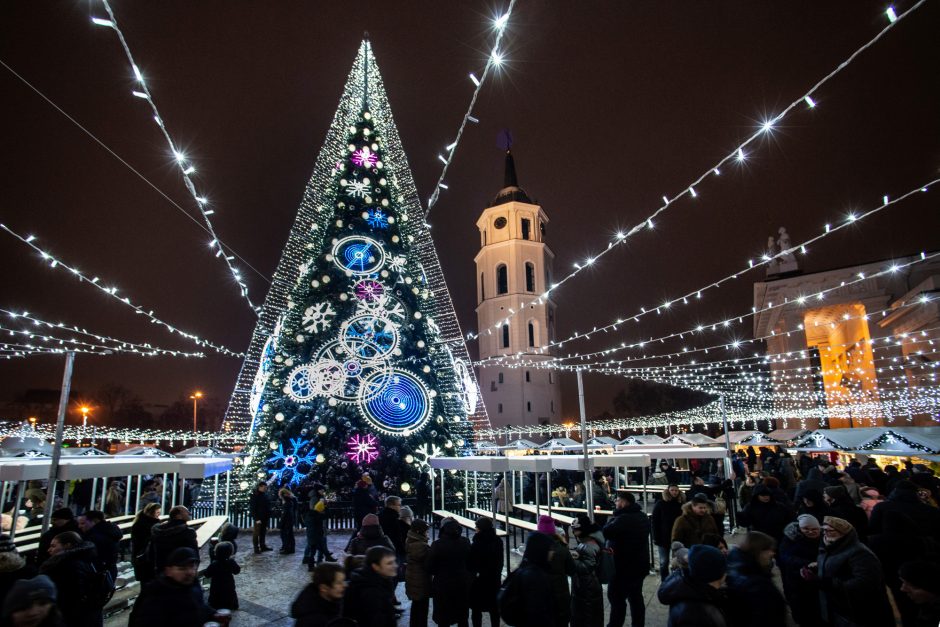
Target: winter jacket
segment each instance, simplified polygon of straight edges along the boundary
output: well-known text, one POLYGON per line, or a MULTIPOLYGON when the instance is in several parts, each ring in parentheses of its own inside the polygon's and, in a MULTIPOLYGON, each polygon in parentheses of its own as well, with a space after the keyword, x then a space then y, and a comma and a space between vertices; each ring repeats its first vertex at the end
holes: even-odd
POLYGON ((472 576, 467 567, 470 553, 470 542, 461 535, 461 529, 456 522, 450 521, 442 525, 438 539, 431 544, 427 560, 427 570, 432 578, 431 588, 434 601, 432 616, 434 622, 440 625, 449 625, 466 620, 469 612, 469 598, 472 576))
POLYGON ((504 558, 503 544, 492 528, 484 531, 479 531, 473 536, 468 561, 468 568, 473 576, 470 594, 470 607, 480 611, 491 612, 497 610, 497 594, 500 588, 504 558))
POLYGON ((887 511, 898 511, 907 515, 915 522, 921 533, 931 536, 936 540, 940 542, 940 510, 925 504, 920 501, 915 491, 907 490, 894 490, 886 501, 880 503, 873 508, 868 529, 870 534, 882 533, 884 529, 884 519, 887 511))
POLYGON ((281 505, 280 529, 291 529, 295 526, 297 518, 298 502, 297 498, 293 496, 280 497, 281 505))
POLYGON ((554 611, 557 604, 548 601, 551 597, 553 588, 551 573, 547 564, 535 564, 524 560, 514 575, 519 578, 519 588, 522 595, 522 606, 524 610, 524 622, 514 627, 551 627, 564 624, 556 620, 554 611))
POLYGON ((659 587, 657 594, 660 603, 670 606, 667 627, 728 627, 724 611, 727 603, 724 593, 706 583, 698 582, 690 577, 686 569, 673 572, 659 587))
POLYGON ((213 617, 215 610, 204 601, 202 588, 197 583, 187 586, 181 585, 162 575, 144 586, 133 607, 128 622, 128 627, 201 627, 213 617))
POLYGON ((352 574, 343 605, 343 616, 357 621, 357 627, 396 627, 397 623, 395 608, 395 596, 396 580, 381 576, 368 566, 355 570, 352 574))
POLYGON ((118 554, 123 533, 117 525, 107 520, 97 523, 84 534, 84 539, 95 545, 99 562, 105 566, 111 573, 116 578, 118 554))
POLYGON ((231 558, 213 561, 201 574, 211 579, 208 601, 210 606, 220 609, 238 610, 238 598, 236 590, 235 576, 241 572, 240 566, 231 558))
POLYGON ((36 554, 36 564, 41 565, 49 556, 48 550, 54 537, 60 534, 68 531, 72 531, 82 535, 77 523, 74 519, 71 519, 61 526, 52 526, 40 536, 36 554))
MULTIPOLYGON (((647 515, 643 512, 638 504, 634 503, 624 508, 615 510, 613 515, 603 528, 603 537, 609 541, 614 554, 615 571, 618 578, 644 577, 649 574, 650 560, 649 544, 650 524, 647 515)), ((715 522, 708 516, 710 522, 713 527, 715 522)))
POLYGON ((769 535, 779 542, 782 537, 784 528, 795 519, 792 510, 786 506, 772 499, 767 503, 762 503, 756 493, 749 505, 739 513, 738 520, 739 525, 747 526, 751 531, 759 531, 769 535))
POLYGON ((325 533, 328 514, 326 500, 321 497, 315 495, 311 497, 309 506, 304 513, 304 522, 308 529, 308 532, 319 533, 325 533))
POLYGON ((357 526, 362 524, 362 519, 367 515, 375 513, 378 506, 377 502, 373 496, 372 491, 367 487, 360 488, 358 487, 352 491, 352 503, 354 515, 354 521, 357 526))
POLYGON ((256 489, 252 493, 249 498, 249 509, 253 521, 261 521, 267 525, 270 518, 272 509, 271 502, 266 492, 262 492, 256 489))
POLYGON ((379 512, 378 516, 381 528, 384 533, 391 541, 395 550, 397 555, 404 555, 405 551, 405 538, 401 531, 399 511, 386 507, 379 512))
POLYGON ((839 624, 839 619, 852 621, 860 627, 880 627, 893 624, 893 613, 888 600, 880 563, 872 551, 859 542, 856 532, 852 529, 846 535, 830 545, 822 544, 818 558, 818 584, 821 591, 821 616, 834 624, 839 624))
POLYGON ((52 556, 41 565, 40 573, 46 575, 55 583, 57 590, 56 604, 63 615, 63 621, 70 627, 99 627, 102 623, 102 608, 89 601, 94 595, 98 569, 96 548, 93 543, 86 541, 76 547, 52 556))
POLYGON ((174 550, 181 547, 188 547, 198 552, 199 548, 197 540, 196 531, 188 526, 185 521, 178 519, 171 519, 155 525, 151 528, 150 553, 151 560, 154 566, 155 573, 162 573, 167 559, 174 550))
POLYGON ((405 586, 406 596, 413 601, 430 598, 431 593, 431 579, 428 569, 427 560, 430 548, 428 544, 428 538, 424 533, 408 532, 406 540, 406 546, 407 566, 405 572, 405 586))
POLYGON ((774 583, 770 570, 765 570, 752 555, 734 547, 727 558, 728 572, 726 583, 726 589, 728 597, 727 614, 728 623, 732 627, 751 627, 758 625, 765 627, 785 627, 787 623, 786 618, 786 601, 774 583))
POLYGON ((37 569, 31 564, 27 564, 25 559, 15 551, 0 552, 0 605, 2 605, 3 601, 15 582, 21 579, 29 579, 33 577, 37 574, 37 569))
MULTIPOLYGON (((853 525, 861 541, 866 543, 868 536, 869 519, 864 510, 855 504, 849 496, 841 496, 829 504, 828 515, 846 520, 853 525)), ((823 519, 818 519, 822 523, 823 519)))
POLYGON ((602 627, 604 623, 604 600, 602 587, 597 577, 596 571, 599 555, 605 542, 602 532, 598 531, 586 537, 576 548, 578 558, 574 560, 575 574, 572 579, 571 627, 602 627))
POLYGON ((141 515, 136 519, 131 528, 131 554, 133 559, 145 552, 150 541, 152 529, 155 525, 159 524, 160 520, 151 516, 141 515))
POLYGON ((800 530, 797 521, 786 526, 778 548, 777 561, 780 568, 784 594, 790 606, 794 620, 803 627, 815 625, 819 622, 819 603, 818 588, 813 584, 803 579, 800 573, 801 569, 816 561, 818 556, 822 535, 814 539, 807 538, 800 530))
POLYGON ((309 583, 301 592, 291 606, 291 617, 295 619, 295 627, 328 627, 329 623, 340 616, 342 612, 342 602, 325 600, 319 593, 318 586, 309 583))
POLYGON ((662 499, 656 502, 653 508, 651 524, 654 545, 668 548, 671 544, 671 537, 673 526, 676 520, 682 513, 682 507, 684 500, 681 495, 677 498, 673 498, 669 495, 668 490, 663 490, 662 495, 662 499))
POLYGON ((380 526, 376 525, 363 526, 360 531, 351 543, 349 553, 352 555, 365 555, 369 548, 376 546, 384 546, 394 551, 395 547, 389 538, 383 534, 380 526))
POLYGON ((705 534, 713 534, 720 535, 716 524, 712 515, 707 513, 703 516, 699 516, 692 511, 692 503, 688 502, 682 505, 682 515, 675 520, 671 534, 671 540, 680 542, 687 548, 695 544, 700 544, 705 534))

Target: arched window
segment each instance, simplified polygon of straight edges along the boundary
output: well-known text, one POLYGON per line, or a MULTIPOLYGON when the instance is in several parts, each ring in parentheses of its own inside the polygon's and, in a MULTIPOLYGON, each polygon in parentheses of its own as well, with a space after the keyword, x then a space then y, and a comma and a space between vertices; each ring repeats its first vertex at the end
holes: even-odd
POLYGON ((481 301, 485 300, 485 273, 481 273, 480 279, 480 283, 481 301))
POLYGON ((536 345, 535 341, 536 339, 535 323, 531 321, 527 324, 528 340, 528 347, 535 347, 536 345))
POLYGON ((502 326, 501 339, 501 348, 509 348, 510 344, 510 333, 509 324, 507 323, 502 326))
POLYGON ((504 294, 508 293, 508 267, 504 264, 502 264, 498 266, 497 265, 496 274, 497 294, 504 294))
POLYGON ((534 265, 530 262, 525 262, 525 284, 527 292, 535 292, 535 269, 534 265))

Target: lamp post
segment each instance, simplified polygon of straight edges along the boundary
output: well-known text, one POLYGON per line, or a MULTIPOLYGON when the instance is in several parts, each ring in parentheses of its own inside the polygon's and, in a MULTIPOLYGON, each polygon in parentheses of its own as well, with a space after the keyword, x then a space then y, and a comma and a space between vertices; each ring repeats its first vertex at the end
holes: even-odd
POLYGON ((86 406, 82 406, 80 409, 81 413, 82 411, 83 419, 83 430, 87 428, 88 414, 90 410, 90 408, 86 406))
POLYGON ((198 399, 204 395, 199 391, 197 391, 190 397, 193 401, 193 429, 194 435, 197 431, 197 415, 198 399))

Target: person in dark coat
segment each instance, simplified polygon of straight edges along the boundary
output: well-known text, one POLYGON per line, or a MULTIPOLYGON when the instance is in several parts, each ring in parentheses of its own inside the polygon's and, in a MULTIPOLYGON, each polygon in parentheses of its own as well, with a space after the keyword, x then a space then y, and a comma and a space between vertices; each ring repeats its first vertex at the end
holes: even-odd
POLYGON ((79 527, 85 540, 92 542, 95 546, 99 562, 111 573, 112 579, 117 577, 117 563, 121 540, 124 534, 117 525, 105 519, 104 512, 92 510, 86 512, 77 519, 79 527))
POLYGON ((725 580, 727 566, 725 558, 717 548, 699 544, 692 547, 688 553, 689 566, 672 573, 660 586, 657 593, 658 600, 669 607, 668 627, 728 627, 725 613, 727 604, 727 599, 721 587, 725 580))
POLYGON ((306 528, 307 545, 304 552, 303 563, 308 564, 308 570, 313 571, 315 565, 323 561, 332 562, 336 560, 329 550, 326 540, 327 506, 324 487, 318 483, 311 488, 309 507, 306 508, 304 521, 306 528))
POLYGON ((147 548, 151 539, 152 528, 160 522, 161 508, 159 503, 148 503, 136 516, 131 528, 131 561, 134 568, 135 578, 142 585, 151 580, 155 575, 153 563, 147 553, 147 548))
POLYGON ((869 524, 869 534, 875 534, 882 533, 884 529, 884 518, 888 511, 899 511, 909 516, 923 533, 940 542, 940 509, 934 508, 921 502, 917 495, 917 486, 911 481, 902 479, 897 481, 888 499, 880 503, 873 508, 869 524))
POLYGON ((816 583, 820 591, 821 617, 831 625, 854 625, 858 627, 880 627, 893 624, 894 619, 888 598, 880 563, 874 553, 859 541, 857 533, 846 520, 829 516, 823 520, 823 541, 815 571, 810 566, 802 572, 803 578, 816 583))
POLYGON ((940 623, 940 567, 937 563, 924 560, 915 560, 904 564, 900 567, 898 575, 901 581, 901 593, 914 604, 918 611, 912 623, 904 622, 904 627, 934 627, 940 623))
POLYGON ((392 542, 382 531, 378 517, 374 514, 368 514, 363 518, 360 530, 356 537, 351 544, 348 552, 353 555, 365 555, 369 549, 375 546, 384 546, 394 551, 394 546, 392 542))
POLYGON ((428 524, 424 520, 418 519, 413 522, 406 538, 406 554, 408 562, 405 572, 405 589, 406 595, 411 602, 410 627, 426 627, 428 623, 428 617, 431 593, 431 577, 428 571, 428 556, 430 548, 428 544, 428 524))
POLYGON ((233 558, 234 548, 231 543, 224 541, 215 546, 214 558, 208 567, 199 574, 211 580, 208 601, 209 605, 218 609, 226 609, 234 611, 238 609, 238 599, 234 575, 241 573, 241 568, 233 558))
POLYGON ((40 573, 47 576, 55 583, 57 590, 57 604, 63 616, 64 622, 70 627, 101 627, 103 621, 102 607, 87 601, 93 596, 99 567, 95 545, 91 542, 82 540, 81 536, 74 532, 65 532, 54 537, 49 549, 50 557, 41 566, 40 573))
MULTIPOLYGON (((629 600, 632 625, 645 625, 645 602, 643 598, 643 582, 650 569, 650 553, 649 549, 650 527, 649 519, 637 503, 633 493, 620 489, 617 493, 616 508, 613 515, 603 528, 603 536, 609 542, 614 554, 615 575, 608 585, 607 596, 611 606, 609 627, 622 627, 626 616, 626 605, 629 600)), ((714 528, 714 520, 710 515, 706 515, 706 518, 714 528)))
POLYGON ((671 484, 662 493, 662 498, 655 503, 652 513, 651 526, 654 544, 658 549, 660 580, 665 580, 669 573, 670 550, 672 530, 676 519, 682 515, 682 506, 685 501, 685 495, 681 492, 676 484, 671 484))
POLYGON ((518 589, 521 597, 520 604, 523 609, 523 622, 514 627, 556 627, 553 603, 548 601, 552 598, 553 587, 550 562, 550 553, 556 548, 555 540, 545 534, 533 533, 527 539, 522 561, 514 576, 519 578, 518 589))
POLYGON ((902 564, 919 559, 938 559, 932 550, 934 545, 909 516, 897 510, 890 510, 884 517, 883 532, 869 537, 869 547, 879 559, 887 586, 891 591, 905 627, 914 624, 917 614, 917 608, 909 598, 901 592, 901 582, 898 572, 902 564))
POLYGON ((358 627, 397 627, 395 590, 398 568, 395 552, 391 547, 381 546, 374 546, 366 553, 364 565, 352 573, 343 608, 343 617, 357 621, 358 627))
POLYGON ((794 621, 802 627, 820 627, 818 588, 804 580, 801 575, 802 570, 817 561, 821 539, 821 524, 810 514, 801 514, 797 520, 786 527, 778 550, 778 559, 785 598, 789 604, 794 621))
POLYGON ((451 517, 442 521, 438 538, 430 546, 427 563, 427 569, 432 578, 432 593, 433 603, 432 620, 441 627, 456 624, 460 627, 467 627, 470 601, 469 595, 472 576, 467 566, 470 553, 470 543, 462 534, 460 525, 451 517))
POLYGON ((330 623, 340 617, 342 613, 342 603, 347 587, 345 572, 341 565, 331 562, 317 564, 313 570, 312 583, 305 587, 291 606, 291 617, 295 619, 295 627, 329 627, 330 623))
POLYGON ((249 509, 253 525, 253 533, 252 538, 254 551, 256 554, 274 549, 266 545, 266 534, 270 519, 272 509, 270 500, 267 494, 268 487, 267 483, 262 481, 258 483, 249 498, 249 509))
POLYGON ((33 578, 17 580, 2 600, 2 616, 0 616, 0 624, 4 627, 63 627, 62 617, 55 603, 57 595, 55 584, 47 577, 42 574, 33 578))
POLYGON ((553 591, 552 596, 554 623, 556 627, 566 626, 570 623, 571 602, 569 582, 569 578, 575 574, 575 566, 566 541, 559 533, 556 523, 550 516, 542 515, 538 517, 537 531, 530 535, 543 534, 552 539, 553 545, 549 560, 553 591))
POLYGON ((775 541, 782 537, 784 528, 795 518, 791 510, 785 505, 774 500, 770 491, 764 485, 760 485, 755 488, 751 503, 738 515, 739 524, 746 526, 752 531, 759 531, 773 537, 775 541))
POLYGON ((199 559, 197 551, 187 547, 179 547, 168 555, 160 575, 145 585, 133 606, 128 622, 128 627, 201 627, 215 616, 215 610, 204 601, 202 588, 197 581, 199 559))
POLYGON ((682 513, 674 522, 671 534, 671 542, 679 542, 688 549, 695 544, 700 544, 704 536, 708 534, 721 535, 712 515, 712 507, 705 495, 697 495, 691 500, 680 507, 682 513))
POLYGON ((604 602, 602 586, 597 575, 597 568, 605 542, 601 528, 585 514, 579 514, 576 521, 571 528, 579 542, 573 554, 575 569, 575 574, 572 578, 571 627, 604 627, 604 602))
POLYGON ((828 506, 828 515, 846 520, 853 526, 861 542, 867 542, 868 535, 867 533, 869 521, 865 511, 854 502, 844 486, 830 486, 824 489, 824 499, 828 506))
POLYGON ((67 508, 61 508, 52 512, 50 519, 50 528, 40 536, 37 549, 35 556, 35 562, 37 566, 50 557, 49 556, 48 550, 54 537, 60 533, 71 531, 81 533, 78 524, 71 509, 67 508))
POLYGON ((405 537, 402 532, 400 521, 401 499, 397 496, 388 496, 385 500, 385 507, 378 513, 379 522, 383 532, 391 541, 400 561, 404 558, 405 550, 405 537))
POLYGON ((27 563, 25 559, 19 554, 13 541, 6 534, 0 534, 0 605, 17 580, 33 578, 37 573, 37 569, 32 565, 27 563))
POLYGON ((811 487, 804 490, 798 498, 800 505, 798 509, 798 513, 811 515, 819 521, 823 520, 828 513, 828 506, 825 501, 822 488, 811 487))
MULTIPOLYGON (((378 503, 374 496, 374 491, 371 485, 364 480, 359 480, 352 492, 351 496, 354 520, 359 526, 364 518, 370 514, 375 514, 378 507, 378 503)), ((350 544, 356 537, 360 530, 358 525, 350 539, 350 544)))
POLYGON ((490 625, 499 625, 499 617, 497 597, 500 586, 504 561, 503 544, 497 535, 491 518, 482 517, 476 520, 476 532, 472 539, 468 562, 468 568, 473 576, 470 593, 470 604, 473 627, 481 627, 484 612, 490 613, 490 625))
POLYGON ((774 583, 772 576, 773 559, 776 544, 773 538, 761 532, 749 532, 738 547, 732 548, 727 558, 728 570, 726 584, 728 599, 727 614, 728 622, 731 627, 751 627, 758 625, 765 627, 785 627, 787 623, 786 617, 787 602, 774 583))
POLYGON ((155 574, 161 573, 166 565, 166 560, 175 549, 185 547, 198 551, 197 532, 186 524, 190 519, 189 510, 183 506, 175 506, 170 510, 168 520, 154 525, 151 529, 150 547, 148 551, 153 565, 155 574))
POLYGON ((279 554, 293 554, 295 551, 295 543, 294 528, 297 518, 298 503, 297 499, 290 489, 285 486, 278 491, 278 497, 281 504, 280 537, 282 545, 279 554))

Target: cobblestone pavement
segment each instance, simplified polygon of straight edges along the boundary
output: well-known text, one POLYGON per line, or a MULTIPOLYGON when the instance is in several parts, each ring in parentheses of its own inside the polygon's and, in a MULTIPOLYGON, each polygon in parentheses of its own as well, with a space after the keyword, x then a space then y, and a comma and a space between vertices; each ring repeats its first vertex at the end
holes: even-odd
MULTIPOLYGON (((302 561, 305 539, 304 534, 296 534, 297 552, 291 555, 280 555, 277 550, 281 545, 276 531, 268 534, 268 543, 276 550, 257 555, 252 552, 250 534, 243 531, 239 539, 239 549, 236 559, 242 567, 241 574, 235 577, 240 603, 240 610, 235 613, 232 623, 232 627, 252 627, 265 625, 290 626, 294 621, 288 616, 292 602, 309 581, 309 575, 302 561)), ((658 576, 652 575, 645 580, 644 593, 647 609, 647 627, 666 626, 668 609, 660 604, 656 598, 656 592, 659 582, 658 576)), ((344 554, 342 550, 348 539, 348 532, 339 532, 328 535, 328 544, 332 553, 338 557, 344 554)), ((399 584, 397 595, 405 611, 405 615, 398 621, 400 626, 408 626, 410 604, 404 593, 404 584, 399 584)), ((125 611, 105 621, 106 627, 126 627, 129 612, 125 611)), ((518 565, 520 557, 513 553, 511 559, 514 568, 518 565)), ((488 615, 484 615, 484 625, 490 627, 488 615)), ((605 598, 605 613, 609 615, 609 608, 605 598)), ((207 561, 205 549, 202 558, 207 561)))

